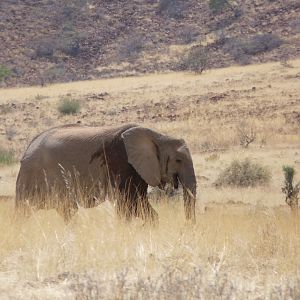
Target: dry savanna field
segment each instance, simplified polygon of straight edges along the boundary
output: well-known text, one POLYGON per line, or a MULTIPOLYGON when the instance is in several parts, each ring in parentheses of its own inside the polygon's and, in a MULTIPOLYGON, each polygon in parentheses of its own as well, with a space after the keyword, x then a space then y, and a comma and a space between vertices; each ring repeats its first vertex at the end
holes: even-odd
POLYGON ((19 219, 14 217, 14 189, 19 163, 0 166, 0 299, 225 299, 300 299, 300 226, 285 203, 285 197, 281 190, 284 181, 282 165, 292 165, 297 172, 296 179, 300 178, 300 59, 284 63, 271 63, 206 71, 202 75, 176 73, 76 82, 44 86, 0 90, 0 146, 13 152, 18 161, 27 145, 36 134, 50 127, 79 121, 83 124, 100 126, 134 122, 186 140, 192 153, 198 184, 197 221, 195 225, 185 223, 181 194, 174 197, 152 193, 152 203, 159 215, 160 225, 154 228, 144 224, 139 218, 127 224, 118 219, 110 202, 105 202, 92 209, 81 209, 67 226, 54 210, 34 212, 29 219, 19 219), (267 167, 271 175, 270 183, 264 185, 246 188, 236 187, 214 187, 219 174, 234 160, 244 158, 267 167), (56 107, 63 98, 73 99, 79 102, 81 110, 74 115, 62 115, 56 107), (255 133, 255 140, 246 148, 241 146, 239 133, 241 129, 255 133))

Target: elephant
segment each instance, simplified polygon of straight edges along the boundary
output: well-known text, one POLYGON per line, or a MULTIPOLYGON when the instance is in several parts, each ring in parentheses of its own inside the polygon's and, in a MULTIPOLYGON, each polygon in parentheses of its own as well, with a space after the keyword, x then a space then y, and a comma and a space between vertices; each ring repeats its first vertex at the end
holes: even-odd
POLYGON ((196 180, 191 154, 184 140, 174 138, 135 124, 128 124, 112 127, 98 127, 79 124, 70 124, 55 127, 43 132, 35 137, 28 146, 22 158, 16 184, 16 210, 20 211, 29 209, 55 208, 64 218, 67 223, 77 210, 82 198, 87 199, 83 207, 93 207, 99 204, 99 196, 102 192, 104 201, 109 192, 114 192, 115 204, 118 214, 122 217, 129 220, 133 217, 140 217, 144 220, 153 223, 158 223, 158 215, 147 200, 147 190, 148 186, 163 188, 166 184, 171 182, 177 188, 180 181, 183 188, 184 208, 186 219, 195 222, 196 180), (57 199, 51 202, 49 199, 57 199))

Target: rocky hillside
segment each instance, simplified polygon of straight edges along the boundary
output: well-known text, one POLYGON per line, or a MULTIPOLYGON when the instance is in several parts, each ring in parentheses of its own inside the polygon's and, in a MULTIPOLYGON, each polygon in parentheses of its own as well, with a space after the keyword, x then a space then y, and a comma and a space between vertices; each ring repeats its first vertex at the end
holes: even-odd
POLYGON ((183 69, 195 69, 193 66, 205 61, 205 68, 221 67, 234 64, 245 64, 275 60, 285 61, 300 55, 300 3, 296 0, 247 0, 227 1, 221 9, 214 9, 210 3, 215 1, 183 0, 134 0, 130 1, 118 0, 0 0, 0 79, 2 86, 44 84, 49 82, 68 81, 122 75, 122 76, 142 73, 183 69), (188 55, 197 47, 202 49, 194 55, 188 55))

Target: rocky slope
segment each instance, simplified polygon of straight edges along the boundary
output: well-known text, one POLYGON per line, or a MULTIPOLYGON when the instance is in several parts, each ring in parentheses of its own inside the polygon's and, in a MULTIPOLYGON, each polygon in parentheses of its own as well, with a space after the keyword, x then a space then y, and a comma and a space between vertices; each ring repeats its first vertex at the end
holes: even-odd
POLYGON ((299 20, 300 10, 299 1, 293 0, 278 1, 264 0, 251 0, 232 2, 232 7, 226 7, 217 13, 211 11, 207 1, 187 0, 137 0, 133 1, 115 0, 68 0, 64 1, 52 0, 1 0, 0 5, 0 65, 7 67, 11 71, 1 86, 44 84, 49 82, 68 81, 120 75, 128 75, 159 71, 180 70, 182 57, 193 46, 202 45, 207 51, 210 67, 221 67, 237 63, 242 64, 275 60, 285 61, 298 56, 300 52, 300 24, 299 20), (281 40, 278 45, 261 49, 261 41, 244 41, 245 37, 253 37, 268 34, 281 40), (244 45, 255 42, 254 48, 245 54, 244 45))

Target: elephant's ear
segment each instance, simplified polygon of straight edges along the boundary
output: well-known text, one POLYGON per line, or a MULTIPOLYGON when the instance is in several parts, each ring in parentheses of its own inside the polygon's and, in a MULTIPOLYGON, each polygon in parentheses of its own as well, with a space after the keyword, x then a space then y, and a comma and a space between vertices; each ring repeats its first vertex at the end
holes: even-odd
POLYGON ((151 186, 157 186, 161 181, 160 164, 159 164, 157 148, 156 144, 154 142, 155 138, 154 135, 158 134, 149 129, 140 127, 136 127, 129 129, 122 133, 122 137, 124 141, 125 146, 128 158, 128 161, 145 181, 147 183, 151 186))

